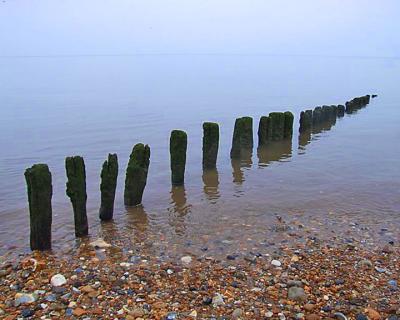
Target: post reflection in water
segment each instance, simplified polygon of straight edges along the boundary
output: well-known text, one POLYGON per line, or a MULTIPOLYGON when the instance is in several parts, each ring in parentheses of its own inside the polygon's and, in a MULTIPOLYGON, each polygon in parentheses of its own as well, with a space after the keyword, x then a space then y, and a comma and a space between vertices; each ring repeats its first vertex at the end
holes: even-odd
POLYGON ((133 227, 134 231, 138 233, 143 233, 147 231, 149 223, 148 215, 143 206, 139 204, 139 206, 130 207, 126 207, 127 213, 127 221, 129 225, 133 227))
POLYGON ((212 169, 208 170, 204 170, 203 173, 202 177, 203 183, 204 185, 203 190, 208 199, 212 203, 216 203, 216 200, 220 198, 220 196, 218 188, 219 184, 219 180, 218 171, 215 169, 212 169))
POLYGON ((261 146, 257 149, 257 153, 259 161, 258 164, 260 168, 266 167, 273 162, 280 161, 290 158, 292 154, 292 143, 291 139, 285 139, 285 140, 269 142, 265 145, 261 146))
POLYGON ((311 135, 311 130, 306 130, 308 131, 300 132, 299 135, 298 143, 299 147, 298 146, 299 150, 304 152, 305 148, 311 141, 312 136, 311 135))
POLYGON ((186 191, 184 186, 172 186, 170 194, 171 198, 170 206, 168 210, 170 214, 169 215, 169 224, 174 228, 177 235, 184 235, 186 231, 185 216, 191 212, 191 205, 187 204, 186 191))
POLYGON ((324 131, 329 131, 336 123, 336 118, 334 118, 329 120, 328 120, 316 125, 313 125, 312 132, 312 134, 318 134, 324 131))
POLYGON ((242 149, 242 155, 240 159, 231 159, 231 163, 233 171, 232 170, 233 178, 233 182, 237 185, 241 185, 245 180, 244 173, 242 169, 243 168, 251 168, 252 164, 252 152, 251 150, 243 151, 242 149))

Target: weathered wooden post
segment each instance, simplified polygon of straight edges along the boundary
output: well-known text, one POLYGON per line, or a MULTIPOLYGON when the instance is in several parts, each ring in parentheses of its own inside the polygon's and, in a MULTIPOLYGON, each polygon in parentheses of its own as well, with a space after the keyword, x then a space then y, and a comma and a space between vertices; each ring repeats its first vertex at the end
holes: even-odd
POLYGON ((171 175, 171 179, 172 185, 178 186, 179 185, 183 185, 184 183, 185 170, 186 162, 187 140, 187 136, 186 132, 179 130, 172 130, 170 138, 170 159, 171 175))
POLYGON ((74 215, 75 231, 75 235, 78 237, 84 236, 88 234, 88 224, 86 206, 87 199, 86 186, 86 177, 84 159, 80 156, 75 156, 73 157, 67 157, 65 163, 66 167, 66 171, 68 180, 66 186, 66 192, 71 201, 73 207, 74 215))
POLYGON ((322 120, 323 119, 322 114, 322 108, 320 107, 316 107, 313 112, 313 126, 319 124, 322 120))
POLYGON ((269 116, 268 137, 269 141, 278 141, 283 139, 284 137, 285 120, 285 116, 284 113, 280 112, 270 112, 269 116))
POLYGON ((311 130, 312 126, 312 119, 313 115, 312 114, 312 110, 305 110, 307 111, 302 111, 300 115, 300 121, 299 119, 300 124, 299 131, 302 132, 308 131, 311 130))
POLYGON ((51 249, 51 236, 52 214, 52 206, 51 202, 52 196, 52 178, 48 166, 45 164, 37 164, 25 170, 25 181, 26 179, 29 206, 30 216, 30 246, 31 250, 47 250, 51 249))
POLYGON ((258 147, 260 147, 266 145, 268 141, 268 135, 269 117, 265 116, 262 116, 260 119, 259 123, 258 132, 258 147))
POLYGON ((293 132, 294 115, 289 111, 285 111, 287 112, 284 112, 284 133, 283 138, 287 139, 292 138, 293 132))
POLYGON ((235 124, 232 142, 232 146, 230 154, 231 159, 237 159, 241 158, 243 153, 248 153, 252 151, 253 145, 253 119, 250 117, 242 117, 236 119, 235 124))
POLYGON ((104 221, 111 220, 113 217, 114 204, 118 173, 118 159, 116 154, 109 154, 107 159, 103 164, 101 174, 101 182, 100 186, 101 196, 101 205, 99 211, 99 215, 100 219, 104 221))
POLYGON ((125 206, 135 206, 141 204, 144 190, 147 182, 148 171, 150 163, 150 146, 139 143, 133 147, 128 164, 126 172, 125 184, 124 197, 124 202, 125 206))
POLYGON ((339 117, 343 117, 345 113, 345 106, 343 105, 338 105, 337 108, 338 106, 337 111, 337 116, 339 117))
POLYGON ((219 127, 217 123, 205 122, 203 125, 203 147, 202 149, 203 153, 203 157, 202 161, 203 169, 216 169, 216 164, 218 152, 219 142, 219 127))

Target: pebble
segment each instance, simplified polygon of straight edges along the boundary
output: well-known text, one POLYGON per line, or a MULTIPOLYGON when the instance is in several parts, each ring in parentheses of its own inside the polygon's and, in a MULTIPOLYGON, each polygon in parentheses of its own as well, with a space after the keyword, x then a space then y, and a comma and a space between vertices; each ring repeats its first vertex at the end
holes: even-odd
POLYGON ((190 264, 192 261, 192 257, 190 256, 185 256, 181 258, 182 263, 186 264, 190 264))
POLYGON ((189 314, 189 317, 193 318, 197 318, 197 312, 198 311, 194 310, 189 314))
POLYGON ((169 312, 166 317, 165 319, 168 320, 173 320, 177 319, 178 314, 175 312, 169 312))
POLYGON ((273 312, 269 311, 268 310, 265 314, 265 317, 268 318, 272 318, 273 316, 273 312))
POLYGON ((233 311, 232 315, 232 319, 239 319, 241 318, 243 314, 243 310, 239 308, 237 308, 233 311))
POLYGON ((213 297, 212 302, 213 306, 217 306, 224 305, 224 300, 221 294, 218 293, 213 297))
POLYGON ((22 317, 27 318, 33 316, 35 313, 35 311, 31 309, 23 309, 21 312, 22 317))
POLYGON ((111 244, 110 244, 106 242, 102 239, 98 239, 90 243, 90 245, 96 248, 102 249, 111 247, 111 244))
POLYGON ((282 265, 280 261, 278 260, 272 260, 271 263, 273 266, 280 267, 282 265))
POLYGON ((368 317, 366 315, 362 314, 357 314, 356 316, 356 320, 368 320, 368 317))
POLYGON ((292 300, 301 301, 305 301, 307 298, 307 296, 303 288, 295 287, 290 287, 288 291, 288 299, 292 300))
POLYGON ((61 274, 57 274, 53 276, 52 275, 50 282, 50 284, 54 287, 58 287, 62 286, 67 283, 67 281, 65 277, 61 274))
POLYGON ((17 307, 22 304, 27 304, 35 302, 38 298, 37 294, 21 293, 17 293, 15 296, 14 305, 17 307))
POLYGON ((340 320, 347 320, 347 318, 344 314, 340 312, 335 312, 337 313, 334 313, 335 318, 339 319, 340 320))
POLYGON ((397 281, 395 280, 389 280, 388 282, 389 286, 393 288, 397 288, 397 281))

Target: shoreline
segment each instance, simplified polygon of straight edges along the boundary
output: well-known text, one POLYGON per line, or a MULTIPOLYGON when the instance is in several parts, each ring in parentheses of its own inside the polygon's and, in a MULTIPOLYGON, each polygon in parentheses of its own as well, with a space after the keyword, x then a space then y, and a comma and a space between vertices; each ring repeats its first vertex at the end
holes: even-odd
POLYGON ((70 255, 59 257, 46 253, 33 252, 10 262, 4 262, 0 269, 0 317, 9 320, 25 316, 26 318, 117 319, 303 319, 311 320, 322 319, 398 319, 400 315, 400 248, 397 243, 380 244, 372 248, 359 243, 345 244, 334 241, 310 240, 293 246, 283 244, 271 253, 259 252, 242 256, 228 256, 224 259, 216 259, 206 254, 201 257, 183 256, 179 259, 171 260, 146 254, 136 255, 134 250, 127 250, 101 241, 87 245, 83 244, 70 255), (57 274, 59 286, 51 286, 52 277, 57 274), (32 302, 18 305, 23 300, 32 302))

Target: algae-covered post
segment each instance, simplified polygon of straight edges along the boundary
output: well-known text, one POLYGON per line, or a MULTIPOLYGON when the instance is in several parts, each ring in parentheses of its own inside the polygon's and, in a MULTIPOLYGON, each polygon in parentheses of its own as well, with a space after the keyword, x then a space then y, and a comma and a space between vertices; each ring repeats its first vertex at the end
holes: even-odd
POLYGON ((284 138, 285 118, 285 114, 281 112, 271 112, 269 115, 268 137, 269 141, 278 141, 283 139, 284 138))
POLYGON ((172 130, 170 137, 170 159, 171 175, 171 179, 172 185, 184 185, 184 179, 186 162, 187 140, 187 136, 186 132, 179 130, 172 130))
POLYGON ((285 111, 287 112, 284 112, 284 136, 282 136, 286 139, 292 138, 293 132, 294 115, 289 111, 285 111))
POLYGON ((52 214, 52 206, 51 202, 52 196, 52 178, 48 166, 45 164, 37 164, 25 170, 25 181, 26 179, 29 206, 30 216, 30 246, 31 250, 46 250, 51 249, 51 236, 52 214))
POLYGON ((268 141, 268 135, 269 117, 265 116, 261 116, 259 123, 258 132, 258 147, 260 147, 266 145, 268 141))
POLYGON ((71 201, 73 207, 74 215, 75 231, 75 235, 78 237, 84 236, 88 234, 88 224, 86 206, 87 199, 86 186, 86 176, 84 160, 81 156, 75 156, 73 157, 67 157, 65 162, 66 168, 66 172, 68 180, 66 186, 66 192, 71 201))
POLYGON ((237 159, 241 158, 243 152, 247 153, 252 150, 253 146, 253 119, 250 117, 242 117, 236 119, 232 141, 232 146, 230 156, 233 159, 237 159))
POLYGON ((127 206, 135 206, 141 204, 144 190, 147 182, 147 178, 150 161, 150 146, 139 143, 133 147, 128 164, 126 172, 125 184, 124 199, 124 204, 127 206))
POLYGON ((101 220, 105 221, 113 219, 113 214, 115 195, 117 183, 118 169, 118 159, 116 154, 109 154, 107 159, 103 164, 101 172, 101 182, 100 186, 101 196, 101 205, 99 211, 99 216, 101 220))
POLYGON ((312 120, 313 122, 312 116, 313 118, 312 111, 313 110, 305 110, 307 111, 302 111, 300 115, 300 121, 299 119, 300 124, 299 131, 302 132, 308 131, 311 130, 312 126, 312 120))
POLYGON ((219 127, 217 123, 205 122, 203 125, 203 157, 202 161, 203 169, 216 169, 216 164, 218 152, 219 142, 219 127))

